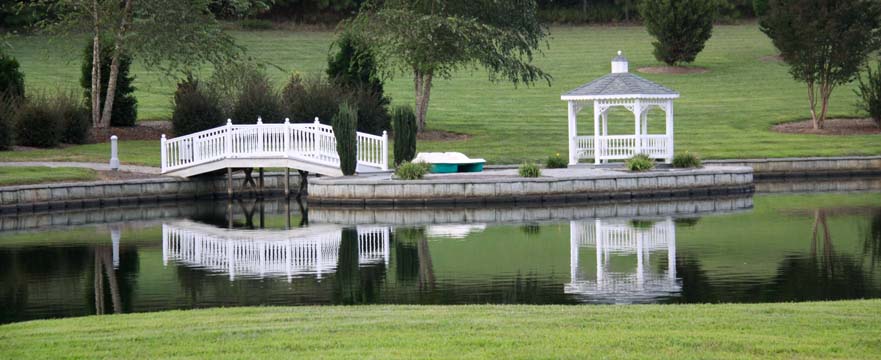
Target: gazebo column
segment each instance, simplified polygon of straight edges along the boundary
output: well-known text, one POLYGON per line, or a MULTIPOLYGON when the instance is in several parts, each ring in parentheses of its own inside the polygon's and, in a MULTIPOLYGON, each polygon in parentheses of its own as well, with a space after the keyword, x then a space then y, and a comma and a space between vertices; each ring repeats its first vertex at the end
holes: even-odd
POLYGON ((666 103, 665 116, 665 120, 666 150, 666 154, 665 163, 670 164, 672 160, 674 152, 674 120, 673 101, 668 99, 666 103))
POLYGON ((598 101, 594 101, 593 107, 594 111, 594 135, 593 139, 594 153, 594 164, 600 164, 601 158, 600 150, 601 148, 600 143, 602 140, 602 136, 600 133, 600 120, 601 112, 600 107, 598 101))
POLYGON ((634 155, 641 153, 642 149, 641 142, 642 137, 641 134, 641 125, 642 114, 640 101, 638 99, 634 101, 633 108, 634 120, 634 124, 635 146, 634 155))
POLYGON ((568 125, 569 147, 569 165, 575 165, 578 163, 577 136, 577 110, 575 101, 570 100, 568 103, 568 125))

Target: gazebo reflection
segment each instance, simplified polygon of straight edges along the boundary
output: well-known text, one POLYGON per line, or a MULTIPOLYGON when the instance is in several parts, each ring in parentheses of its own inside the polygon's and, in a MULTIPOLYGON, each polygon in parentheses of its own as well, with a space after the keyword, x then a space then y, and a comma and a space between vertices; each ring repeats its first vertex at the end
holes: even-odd
MULTIPOLYGON (((190 221, 180 221, 163 224, 162 248, 164 266, 171 260, 189 267, 204 269, 211 272, 228 274, 231 281, 238 277, 285 278, 289 281, 302 276, 314 276, 320 279, 323 275, 335 272, 338 266, 343 228, 336 226, 319 226, 280 231, 264 230, 255 231, 222 229, 190 221)), ((388 267, 390 231, 389 227, 357 227, 358 265, 383 264, 388 267)))
POLYGON ((681 290, 681 283, 676 277, 676 258, 675 225, 671 217, 660 219, 642 219, 638 220, 614 219, 575 220, 570 222, 570 281, 564 288, 565 293, 573 295, 586 302, 609 303, 647 303, 678 294, 681 290), (596 265, 594 277, 585 275, 588 269, 580 264, 581 251, 594 248, 596 265), (625 271, 613 270, 611 266, 613 259, 621 258, 629 262, 635 256, 636 265, 625 271), (651 258, 659 254, 666 254, 666 270, 653 270, 651 258))

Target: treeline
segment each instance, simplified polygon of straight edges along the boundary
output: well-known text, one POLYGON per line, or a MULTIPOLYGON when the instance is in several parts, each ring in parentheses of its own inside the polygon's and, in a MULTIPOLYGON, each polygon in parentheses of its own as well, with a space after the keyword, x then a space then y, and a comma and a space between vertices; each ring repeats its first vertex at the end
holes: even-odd
MULTIPOLYGON (((229 20, 238 20, 244 18, 257 18, 276 21, 287 21, 312 24, 334 24, 355 14, 364 0, 212 0, 210 8, 218 18, 229 20)), ((605 23, 641 21, 638 6, 641 0, 538 0, 539 10, 538 15, 543 22, 568 24, 605 23)), ((0 5, 0 28, 13 29, 26 27, 41 19, 55 16, 46 8, 47 0, 31 1, 3 1, 0 5)), ((753 0, 718 0, 718 19, 724 21, 754 18, 753 0)))

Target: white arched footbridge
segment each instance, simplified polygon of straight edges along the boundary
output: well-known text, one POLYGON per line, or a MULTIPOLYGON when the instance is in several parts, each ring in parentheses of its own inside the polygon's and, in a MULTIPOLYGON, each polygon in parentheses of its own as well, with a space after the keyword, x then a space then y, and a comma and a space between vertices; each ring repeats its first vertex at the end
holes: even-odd
MULTIPOLYGON (((188 177, 223 169, 240 168, 283 168, 296 169, 329 176, 341 176, 340 163, 336 148, 336 139, 331 126, 320 124, 317 118, 314 123, 292 123, 288 120, 281 124, 264 124, 259 118, 257 124, 245 125, 233 125, 230 120, 223 126, 184 136, 168 139, 163 135, 161 142, 161 173, 165 175, 188 177)), ((380 136, 357 132, 357 173, 384 171, 388 169, 388 137, 386 131, 380 136)))

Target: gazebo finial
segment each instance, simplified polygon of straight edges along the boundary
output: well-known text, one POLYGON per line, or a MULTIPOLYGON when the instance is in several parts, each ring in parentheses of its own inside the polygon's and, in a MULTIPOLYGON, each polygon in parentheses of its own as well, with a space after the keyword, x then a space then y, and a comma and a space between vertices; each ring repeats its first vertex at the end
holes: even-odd
POLYGON ((623 52, 620 50, 617 51, 617 56, 612 59, 611 66, 611 73, 626 73, 629 71, 628 67, 628 60, 623 56, 623 52))

